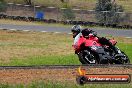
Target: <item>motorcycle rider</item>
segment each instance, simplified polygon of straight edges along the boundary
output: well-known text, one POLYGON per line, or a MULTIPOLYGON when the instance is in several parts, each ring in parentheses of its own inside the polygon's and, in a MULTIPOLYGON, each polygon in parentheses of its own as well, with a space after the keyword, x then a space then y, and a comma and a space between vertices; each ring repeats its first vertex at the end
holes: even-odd
POLYGON ((71 31, 73 34, 74 41, 74 45, 78 45, 77 44, 80 38, 84 39, 83 38, 82 33, 81 34, 82 28, 80 25, 74 25, 71 30, 71 31))
MULTIPOLYGON (((73 46, 74 48, 78 48, 80 44, 81 45, 83 41, 84 43, 86 39, 86 35, 84 39, 84 36, 82 34, 82 30, 86 30, 85 29, 81 29, 83 28, 79 25, 74 25, 71 30, 71 31, 73 34, 74 41, 73 46)), ((97 34, 95 31, 89 30, 89 32, 96 36, 97 34)), ((75 54, 78 54, 76 52, 75 50, 75 54)))
POLYGON ((73 34, 74 41, 74 45, 78 45, 77 44, 79 40, 80 38, 80 40, 84 40, 85 42, 85 39, 92 37, 95 41, 99 42, 100 44, 109 46, 115 53, 115 57, 116 56, 120 55, 117 49, 109 40, 109 39, 104 38, 106 37, 99 37, 97 36, 97 32, 94 31, 88 28, 82 29, 83 28, 79 25, 74 25, 71 30, 71 31, 73 34))

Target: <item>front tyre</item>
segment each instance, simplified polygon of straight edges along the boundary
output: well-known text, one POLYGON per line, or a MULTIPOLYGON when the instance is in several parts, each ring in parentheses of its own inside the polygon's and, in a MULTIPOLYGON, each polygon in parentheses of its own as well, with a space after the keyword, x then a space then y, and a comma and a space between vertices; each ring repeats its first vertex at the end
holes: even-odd
POLYGON ((82 64, 98 64, 96 59, 94 55, 90 52, 87 50, 85 50, 83 51, 78 54, 79 60, 82 64))
POLYGON ((122 51, 121 53, 124 55, 124 58, 121 58, 124 60, 124 64, 130 64, 130 60, 128 56, 122 51))
POLYGON ((122 51, 121 52, 123 56, 120 56, 116 57, 115 65, 116 64, 130 64, 130 60, 128 56, 122 51))

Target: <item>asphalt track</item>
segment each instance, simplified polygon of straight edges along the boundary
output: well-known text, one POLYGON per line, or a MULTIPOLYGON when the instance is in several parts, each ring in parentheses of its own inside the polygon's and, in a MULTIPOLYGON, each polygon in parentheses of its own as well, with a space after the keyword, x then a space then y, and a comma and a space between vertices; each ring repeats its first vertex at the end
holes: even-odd
MULTIPOLYGON (((70 29, 72 28, 68 27, 62 27, 54 26, 40 25, 19 25, 5 24, 0 24, 0 29, 13 29, 17 30, 32 31, 36 31, 45 32, 49 32, 64 33, 70 33, 70 29)), ((119 30, 116 29, 104 28, 97 28, 92 30, 96 31, 98 34, 98 35, 109 36, 120 36, 130 38, 132 38, 132 30, 131 29, 121 30, 117 29, 119 30)))

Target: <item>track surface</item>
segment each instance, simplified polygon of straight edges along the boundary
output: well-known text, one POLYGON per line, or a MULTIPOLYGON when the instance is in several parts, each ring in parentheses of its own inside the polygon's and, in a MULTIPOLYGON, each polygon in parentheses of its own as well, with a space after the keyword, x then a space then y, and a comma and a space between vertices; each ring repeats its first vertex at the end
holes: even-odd
MULTIPOLYGON (((62 27, 49 26, 35 25, 19 25, 5 24, 0 24, 0 28, 9 29, 25 30, 36 31, 41 31, 54 32, 69 33, 70 33, 71 28, 69 27, 64 27, 66 28, 62 27)), ((132 37, 132 30, 117 30, 113 29, 105 28, 105 30, 101 28, 92 29, 95 31, 100 35, 108 35, 119 36, 128 37, 132 37)))
MULTIPOLYGON (((78 67, 80 67, 80 65, 73 65, 67 66, 69 65, 64 66, 58 65, 52 66, 48 65, 46 66, 1 66, 0 69, 0 83, 18 84, 28 84, 34 81, 41 81, 43 80, 45 82, 54 82, 69 83, 76 84, 76 78, 79 73, 78 72, 78 67)), ((84 67, 87 71, 87 74, 131 74, 132 76, 132 65, 101 65, 91 65, 87 66, 82 66, 83 69, 84 67)))

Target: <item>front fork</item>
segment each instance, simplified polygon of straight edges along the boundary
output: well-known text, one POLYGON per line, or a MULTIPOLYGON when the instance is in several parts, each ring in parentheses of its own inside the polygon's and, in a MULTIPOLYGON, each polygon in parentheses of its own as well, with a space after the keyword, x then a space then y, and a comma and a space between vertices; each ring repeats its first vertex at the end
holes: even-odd
POLYGON ((117 47, 116 46, 117 51, 119 54, 122 53, 120 49, 117 47))

